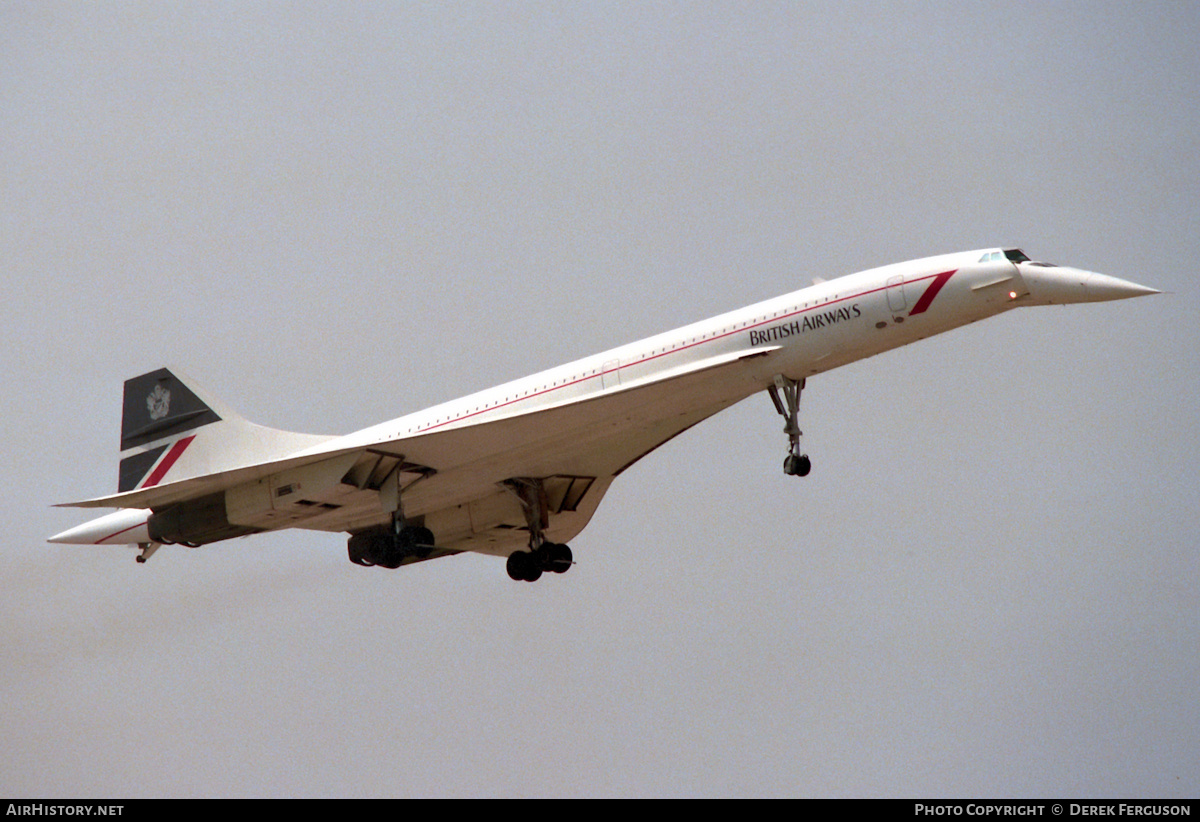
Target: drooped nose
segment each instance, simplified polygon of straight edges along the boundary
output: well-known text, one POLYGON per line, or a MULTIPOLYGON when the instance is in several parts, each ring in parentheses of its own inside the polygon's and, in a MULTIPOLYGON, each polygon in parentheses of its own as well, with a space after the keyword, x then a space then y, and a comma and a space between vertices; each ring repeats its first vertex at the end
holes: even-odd
POLYGON ((1157 290, 1107 275, 1064 266, 1049 266, 1023 262, 1019 267, 1020 275, 1028 287, 1035 303, 1042 304, 1062 304, 1116 300, 1161 293, 1157 290))

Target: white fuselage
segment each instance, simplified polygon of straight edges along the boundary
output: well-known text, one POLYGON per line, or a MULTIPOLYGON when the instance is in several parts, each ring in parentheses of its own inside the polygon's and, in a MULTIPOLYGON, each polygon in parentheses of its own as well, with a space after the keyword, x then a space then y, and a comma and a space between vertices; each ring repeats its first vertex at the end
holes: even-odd
MULTIPOLYGON (((1116 299, 1158 292, 1101 274, 1029 261, 1016 250, 987 249, 914 260, 841 277, 604 352, 343 436, 328 438, 287 455, 289 467, 328 457, 334 481, 353 465, 355 451, 420 461, 424 444, 454 438, 450 446, 435 450, 438 480, 416 485, 404 504, 443 522, 447 534, 463 530, 461 548, 506 554, 510 547, 490 547, 474 537, 469 514, 439 514, 465 507, 509 476, 583 475, 600 478, 590 509, 562 520, 560 539, 580 530, 612 478, 637 458, 691 425, 773 384, 777 375, 795 381, 1021 306, 1116 299), (474 436, 476 432, 503 432, 501 437, 474 436)), ((376 495, 343 484, 336 512, 278 524, 246 520, 253 527, 296 527, 352 531, 379 522, 384 514, 376 495)), ((132 506, 57 535, 51 541, 90 544, 135 544, 147 542, 147 509, 132 506)), ((251 455, 237 480, 243 483, 256 460, 251 455)), ((240 505, 234 491, 226 491, 231 512, 240 505)))
MULTIPOLYGON (((761 349, 765 357, 747 361, 746 369, 759 375, 757 388, 765 389, 776 372, 798 380, 1019 306, 1022 300, 1008 297, 1015 266, 1006 260, 962 267, 962 253, 886 266, 831 280, 591 356, 356 432, 340 444, 367 443, 526 412, 531 409, 567 403, 619 387, 668 378, 699 363, 761 349), (937 311, 926 309, 909 319, 909 313, 938 274, 955 271, 936 294, 937 311), (999 280, 999 286, 972 291, 972 285, 999 280)), ((1023 287, 1018 296, 1029 295, 1023 287)))

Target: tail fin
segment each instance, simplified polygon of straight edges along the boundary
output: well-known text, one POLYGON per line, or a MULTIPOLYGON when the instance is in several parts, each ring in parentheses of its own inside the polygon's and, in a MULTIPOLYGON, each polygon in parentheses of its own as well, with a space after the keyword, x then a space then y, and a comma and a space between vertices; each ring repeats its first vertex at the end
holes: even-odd
POLYGON ((230 469, 248 463, 274 459, 320 442, 328 438, 276 430, 250 423, 204 392, 196 383, 188 384, 167 369, 163 368, 125 381, 124 387, 118 491, 123 492, 155 486, 168 479, 174 481, 230 469))
POLYGON ((121 448, 123 452, 148 442, 197 428, 221 420, 220 416, 192 390, 168 370, 164 368, 127 380, 124 384, 124 392, 121 437, 121 448))

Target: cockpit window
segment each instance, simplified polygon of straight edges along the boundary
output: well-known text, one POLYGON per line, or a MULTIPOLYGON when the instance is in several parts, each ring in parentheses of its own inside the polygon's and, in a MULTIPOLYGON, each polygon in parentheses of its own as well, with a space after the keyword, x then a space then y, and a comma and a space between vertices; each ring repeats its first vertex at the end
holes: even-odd
POLYGON ((1027 262, 1034 266, 1047 267, 1057 267, 1054 263, 1034 262, 1021 249, 1006 249, 997 251, 985 252, 979 260, 980 263, 1001 261, 1006 259, 1014 263, 1027 262))

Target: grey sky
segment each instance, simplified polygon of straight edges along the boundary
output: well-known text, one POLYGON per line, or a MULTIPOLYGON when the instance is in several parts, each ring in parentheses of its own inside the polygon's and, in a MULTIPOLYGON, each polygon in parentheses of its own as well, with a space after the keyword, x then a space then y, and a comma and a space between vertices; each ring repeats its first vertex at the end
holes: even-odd
POLYGON ((14 796, 923 795, 1194 796, 1200 791, 1200 640, 1196 293, 1200 229, 1200 13, 1192 3, 292 4, 22 3, 0 4, 0 254, 8 293, 0 304, 6 539, 0 679, 0 794, 14 796), (814 474, 799 482, 779 470, 787 442, 767 397, 753 398, 665 446, 620 479, 573 548, 579 564, 565 576, 520 586, 491 557, 459 556, 391 572, 350 565, 342 537, 289 531, 192 550, 168 547, 140 567, 129 549, 50 546, 43 539, 89 516, 49 505, 115 490, 121 381, 163 365, 185 372, 258 423, 338 434, 826 278, 911 257, 1002 244, 1171 292, 1130 302, 1019 311, 809 380, 801 417, 814 474))

